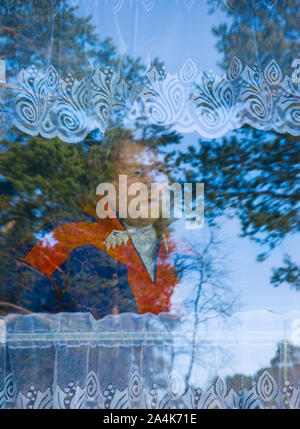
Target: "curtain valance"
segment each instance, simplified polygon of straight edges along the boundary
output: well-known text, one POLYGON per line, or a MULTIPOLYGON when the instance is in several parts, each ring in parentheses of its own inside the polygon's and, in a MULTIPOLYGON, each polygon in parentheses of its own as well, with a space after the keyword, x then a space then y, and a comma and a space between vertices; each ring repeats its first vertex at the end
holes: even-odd
POLYGON ((177 74, 171 74, 154 66, 144 75, 144 84, 139 86, 121 77, 120 73, 114 68, 101 69, 90 66, 87 74, 80 80, 70 73, 62 78, 52 65, 43 70, 33 65, 20 71, 15 82, 1 88, 0 121, 6 129, 13 126, 30 135, 40 135, 46 138, 58 137, 65 142, 79 142, 85 139, 90 132, 98 129, 103 135, 109 123, 113 119, 115 124, 121 121, 129 126, 142 117, 146 117, 149 124, 170 128, 180 133, 197 132, 204 138, 214 138, 222 136, 234 129, 239 128, 246 124, 258 129, 300 135, 300 92, 290 76, 285 75, 277 61, 273 58, 261 71, 256 63, 250 67, 235 56, 225 76, 217 76, 200 71, 193 59, 188 59, 177 74))
POLYGON ((88 313, 35 314, 23 316, 11 315, 1 319, 2 333, 1 339, 0 400, 2 408, 200 408, 300 408, 300 358, 299 349, 300 313, 293 312, 280 316, 266 312, 238 313, 230 318, 208 317, 200 314, 181 319, 171 318, 167 313, 156 316, 150 314, 140 315, 125 313, 118 316, 109 316, 97 321, 88 313))

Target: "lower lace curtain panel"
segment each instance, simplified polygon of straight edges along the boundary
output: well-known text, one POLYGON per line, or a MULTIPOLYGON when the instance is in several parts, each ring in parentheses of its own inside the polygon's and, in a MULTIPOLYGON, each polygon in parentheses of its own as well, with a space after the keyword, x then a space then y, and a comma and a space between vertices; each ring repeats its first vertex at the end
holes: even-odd
POLYGON ((0 408, 72 408, 193 408, 261 408, 300 409, 300 312, 292 312, 280 316, 265 311, 255 312, 239 313, 229 317, 195 314, 179 319, 163 314, 156 316, 150 314, 140 315, 129 313, 107 316, 97 321, 88 313, 77 313, 9 315, 0 319, 0 408))

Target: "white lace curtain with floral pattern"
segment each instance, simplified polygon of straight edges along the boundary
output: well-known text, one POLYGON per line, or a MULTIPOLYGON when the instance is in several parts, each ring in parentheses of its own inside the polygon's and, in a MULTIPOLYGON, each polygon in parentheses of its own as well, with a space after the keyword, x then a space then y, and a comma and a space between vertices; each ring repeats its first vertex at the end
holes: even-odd
MULTIPOLYGON (((289 9, 289 1, 267 0, 188 0, 166 2, 157 0, 117 0, 109 2, 98 0, 92 3, 76 0, 69 1, 71 7, 78 7, 77 12, 83 20, 92 13, 92 23, 99 31, 101 41, 111 38, 114 48, 103 42, 99 50, 89 34, 88 23, 83 24, 82 38, 74 41, 78 44, 78 56, 70 54, 71 43, 64 29, 73 24, 61 7, 62 2, 52 0, 48 5, 47 35, 32 47, 23 31, 17 36, 14 59, 3 56, 2 64, 7 70, 2 71, 2 81, 7 83, 1 86, 0 122, 3 134, 13 126, 29 135, 40 135, 46 138, 57 137, 66 142, 81 142, 93 129, 104 135, 106 128, 119 122, 131 126, 142 118, 154 126, 167 127, 181 133, 197 132, 203 138, 216 138, 244 125, 260 129, 300 135, 299 81, 297 71, 297 43, 292 29, 276 26, 276 22, 282 22, 289 9), (267 24, 271 17, 278 32, 277 43, 268 43, 273 36, 267 24), (212 37, 212 27, 224 26, 222 34, 212 37), (289 41, 285 46, 282 37, 289 41)), ((33 32, 38 30, 39 9, 46 7, 42 2, 32 1, 33 32)), ((7 1, 7 15, 14 13, 14 2, 7 1)), ((29 23, 20 19, 20 31, 29 23)))
POLYGON ((151 314, 137 315, 127 313, 117 316, 107 316, 97 322, 90 314, 72 314, 8 316, 1 319, 0 408, 161 408, 264 408, 298 409, 300 405, 300 312, 292 312, 279 316, 266 311, 235 314, 230 318, 214 317, 208 318, 199 314, 182 319, 171 318, 167 313, 156 316, 151 314))
MULTIPOLYGON (((242 127, 274 132, 287 136, 300 136, 300 92, 299 25, 293 21, 293 8, 300 9, 294 0, 18 0, 1 0, 0 67, 0 139, 12 146, 17 140, 22 150, 23 136, 41 136, 45 140, 57 137, 53 144, 88 142, 92 134, 92 144, 102 144, 106 131, 118 127, 132 130, 135 139, 150 129, 170 135, 174 131, 188 138, 191 134, 198 139, 209 140, 225 136, 242 127)), ((0 318, 0 408, 300 408, 300 313, 296 311, 280 315, 264 310, 231 316, 192 314, 180 319, 163 313, 159 315, 126 313, 106 316, 96 321, 89 313, 74 313, 11 315, 0 318)), ((20 245, 32 232, 38 237, 37 223, 32 223, 22 238, 18 236, 18 222, 29 225, 32 219, 44 221, 43 208, 35 205, 43 191, 28 175, 29 205, 13 206, 7 220, 4 206, 2 233, 15 234, 20 245)), ((275 205, 264 230, 279 237, 296 228, 296 193, 291 202, 295 207, 295 212, 288 208, 292 220, 279 229, 276 217, 286 213, 281 204, 275 205)), ((20 294, 20 301, 11 303, 9 309, 20 311, 19 302, 33 303, 37 291, 29 288, 20 294)), ((28 172, 23 166, 14 183, 20 187, 14 201, 23 199, 22 175, 28 172)), ((11 281, 12 297, 19 280, 11 270, 2 289, 11 281)), ((256 201, 253 205, 253 223, 260 231, 261 217, 256 217, 256 201)), ((49 200, 48 211, 54 219, 57 201, 49 200)), ((9 254, 12 246, 7 246, 4 253, 21 264, 20 257, 9 254)), ((78 176, 74 177, 65 187, 67 194, 78 176)), ((285 189, 278 191, 279 199, 285 191, 290 199, 288 183, 285 189)), ((257 156, 249 176, 256 174, 257 156)), ((261 309, 259 293, 255 304, 261 309)), ((61 186, 58 181, 53 181, 53 188, 61 186)), ((244 214, 249 206, 241 206, 244 214)), ((11 172, 15 168, 11 157, 11 172)), ((224 289, 224 301, 229 300, 224 289)), ((264 194, 272 193, 268 187, 264 194)))

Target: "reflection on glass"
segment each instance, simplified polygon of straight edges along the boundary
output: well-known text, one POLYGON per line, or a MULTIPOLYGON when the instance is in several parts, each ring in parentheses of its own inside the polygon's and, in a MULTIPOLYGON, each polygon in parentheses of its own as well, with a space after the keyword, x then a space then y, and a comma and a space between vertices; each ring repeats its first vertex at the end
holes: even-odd
MULTIPOLYGON (((299 91, 298 72, 300 8, 293 0, 186 1, 170 3, 155 1, 70 1, 0 0, 0 401, 0 408, 137 408, 299 408, 300 389, 299 362, 299 245, 296 237, 299 230, 299 91), (174 216, 184 204, 183 184, 204 184, 205 220, 202 228, 188 229, 183 218, 174 216), (154 184, 177 185, 177 205, 173 193, 167 217, 167 194, 151 192, 154 184)), ((197 206, 197 196, 193 191, 189 211, 197 206)))

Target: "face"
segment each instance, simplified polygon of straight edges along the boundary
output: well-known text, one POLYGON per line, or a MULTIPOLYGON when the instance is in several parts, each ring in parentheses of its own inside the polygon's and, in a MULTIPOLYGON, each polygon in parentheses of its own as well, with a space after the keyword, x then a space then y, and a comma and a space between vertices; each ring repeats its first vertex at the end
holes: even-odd
POLYGON ((130 217, 130 210, 126 210, 129 212, 128 217, 124 221, 130 225, 135 226, 146 226, 154 222, 157 219, 151 218, 151 207, 160 206, 160 199, 154 196, 151 196, 151 183, 157 183, 168 182, 168 179, 165 170, 162 156, 152 149, 146 148, 141 144, 134 142, 123 143, 117 158, 115 168, 116 174, 112 181, 116 188, 117 192, 117 210, 119 211, 120 200, 119 183, 119 175, 127 175, 127 209, 130 205, 130 202, 136 198, 136 195, 128 195, 128 188, 133 184, 138 182, 144 184, 147 188, 147 195, 143 196, 143 202, 140 206, 143 217, 135 218, 130 217))

